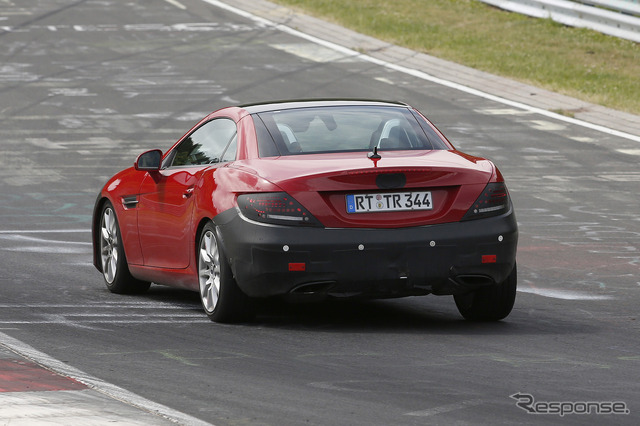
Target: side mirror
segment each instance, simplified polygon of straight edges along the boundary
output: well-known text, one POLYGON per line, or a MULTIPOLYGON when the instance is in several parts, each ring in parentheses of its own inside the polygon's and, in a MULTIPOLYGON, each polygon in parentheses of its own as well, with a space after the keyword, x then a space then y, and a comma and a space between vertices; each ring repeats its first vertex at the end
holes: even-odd
POLYGON ((143 153, 138 156, 134 164, 135 169, 141 171, 158 171, 160 168, 162 156, 162 151, 158 149, 154 149, 143 153))

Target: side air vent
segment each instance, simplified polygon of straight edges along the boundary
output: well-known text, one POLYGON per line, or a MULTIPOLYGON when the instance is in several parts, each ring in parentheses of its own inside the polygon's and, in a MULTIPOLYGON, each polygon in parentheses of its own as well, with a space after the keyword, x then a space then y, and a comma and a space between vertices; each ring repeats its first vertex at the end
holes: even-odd
POLYGON ((127 197, 123 197, 123 202, 122 200, 123 206, 127 209, 129 209, 136 208, 139 201, 137 196, 131 196, 127 197))

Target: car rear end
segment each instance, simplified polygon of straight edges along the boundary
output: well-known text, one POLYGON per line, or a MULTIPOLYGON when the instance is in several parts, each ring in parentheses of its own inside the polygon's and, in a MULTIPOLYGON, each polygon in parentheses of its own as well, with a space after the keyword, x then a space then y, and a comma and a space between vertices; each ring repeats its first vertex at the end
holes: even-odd
POLYGON ((281 191, 237 193, 237 209, 228 210, 216 218, 237 284, 247 295, 258 297, 285 295, 295 298, 350 297, 368 297, 379 298, 429 294, 457 294, 503 282, 514 268, 518 231, 512 204, 502 176, 490 161, 456 152, 420 114, 405 105, 334 105, 330 107, 263 109, 252 112, 262 156, 240 162, 240 166, 273 183, 281 191))

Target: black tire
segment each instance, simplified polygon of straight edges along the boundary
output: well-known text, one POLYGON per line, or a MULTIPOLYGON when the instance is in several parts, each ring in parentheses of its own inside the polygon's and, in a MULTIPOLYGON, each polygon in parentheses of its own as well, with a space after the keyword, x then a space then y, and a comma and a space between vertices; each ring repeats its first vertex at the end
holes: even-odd
POLYGON ((150 288, 150 283, 136 279, 130 273, 123 246, 118 221, 113 207, 111 203, 106 201, 101 211, 99 242, 101 265, 104 280, 107 287, 111 292, 119 294, 138 294, 146 292, 150 288))
POLYGON ((497 285, 482 288, 473 292, 454 296, 455 303, 460 313, 465 319, 475 321, 498 321, 507 317, 512 310, 515 300, 517 288, 517 268, 514 264, 514 268, 505 281, 497 285))
POLYGON ((200 234, 196 250, 198 279, 201 302, 206 314, 212 321, 222 323, 232 323, 249 320, 253 315, 253 308, 250 298, 241 291, 234 278, 223 248, 219 240, 214 224, 210 222, 205 225, 200 234))

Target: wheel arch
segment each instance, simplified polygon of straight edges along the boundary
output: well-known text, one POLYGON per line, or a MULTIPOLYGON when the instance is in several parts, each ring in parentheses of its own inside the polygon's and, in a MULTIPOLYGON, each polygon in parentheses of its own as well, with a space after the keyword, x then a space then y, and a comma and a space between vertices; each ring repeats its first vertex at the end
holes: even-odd
POLYGON ((95 203, 92 218, 92 235, 93 257, 93 264, 99 272, 103 272, 102 267, 102 263, 100 257, 99 239, 100 227, 101 213, 103 209, 106 202, 111 202, 109 199, 101 194, 98 197, 95 203))
POLYGON ((194 252, 193 251, 195 262, 197 262, 197 258, 198 254, 200 238, 201 238, 203 229, 208 222, 213 222, 211 218, 206 216, 199 219, 198 223, 194 237, 194 242, 193 246, 194 252))
POLYGON ((204 227, 209 223, 213 224, 218 243, 222 246, 223 251, 225 254, 227 262, 231 265, 231 259, 229 258, 225 239, 218 225, 214 219, 208 216, 204 216, 199 219, 194 238, 194 245, 193 243, 194 251, 194 266, 197 262, 197 259, 200 241, 204 227))

